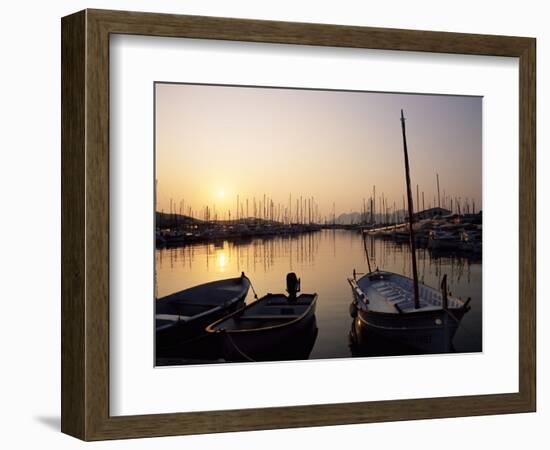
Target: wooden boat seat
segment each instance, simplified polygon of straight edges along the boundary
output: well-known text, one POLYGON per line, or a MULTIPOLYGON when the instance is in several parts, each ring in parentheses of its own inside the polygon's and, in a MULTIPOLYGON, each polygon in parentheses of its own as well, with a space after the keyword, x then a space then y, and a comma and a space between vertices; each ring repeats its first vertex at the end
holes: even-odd
POLYGON ((185 291, 169 295, 161 299, 159 299, 161 303, 170 302, 185 305, 210 306, 218 306, 231 299, 234 298, 236 292, 242 289, 242 285, 235 283, 235 285, 219 287, 214 289, 209 286, 198 286, 185 291))
POLYGON ((269 301, 263 306, 273 306, 277 307, 286 306, 308 306, 312 303, 311 302, 310 300, 302 301, 303 302, 297 301, 287 300, 283 301, 279 300, 272 300, 274 301, 269 301))
POLYGON ((200 302, 181 301, 177 301, 172 303, 179 306, 195 306, 206 307, 210 307, 215 308, 213 307, 223 306, 223 303, 204 303, 200 302))
POLYGON ((189 320, 192 316, 186 316, 174 314, 156 314, 155 317, 156 320, 162 322, 172 322, 185 321, 189 320))
MULTIPOLYGON (((210 299, 199 300, 195 299, 194 301, 190 300, 180 299, 171 301, 172 304, 180 306, 194 306, 213 307, 223 305, 224 301, 230 300, 227 298, 224 300, 220 299, 220 300, 209 298, 210 299)), ((161 304, 165 302, 159 302, 161 304)))
POLYGON ((283 315, 279 314, 275 314, 273 315, 243 315, 238 318, 238 320, 282 320, 295 319, 301 316, 298 314, 285 314, 283 315))
POLYGON ((277 312, 284 314, 291 313, 295 311, 303 311, 311 305, 308 303, 303 303, 301 304, 289 304, 267 305, 263 305, 262 311, 266 313, 277 312))

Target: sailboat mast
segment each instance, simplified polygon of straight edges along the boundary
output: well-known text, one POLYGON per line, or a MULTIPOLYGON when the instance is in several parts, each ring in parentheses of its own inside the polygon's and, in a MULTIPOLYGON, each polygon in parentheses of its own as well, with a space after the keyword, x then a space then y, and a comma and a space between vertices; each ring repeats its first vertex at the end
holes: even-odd
POLYGON ((402 109, 401 111, 401 118, 404 152, 405 168, 407 191, 409 228, 410 246, 412 258, 412 265, 414 289, 414 306, 416 310, 420 307, 419 300, 419 292, 418 279, 416 255, 416 247, 414 235, 413 224, 414 220, 413 215, 414 208, 411 187, 409 162, 405 126, 405 118, 402 109))
POLYGON ((437 183, 438 201, 438 207, 441 208, 440 193, 439 176, 437 172, 436 174, 437 183))

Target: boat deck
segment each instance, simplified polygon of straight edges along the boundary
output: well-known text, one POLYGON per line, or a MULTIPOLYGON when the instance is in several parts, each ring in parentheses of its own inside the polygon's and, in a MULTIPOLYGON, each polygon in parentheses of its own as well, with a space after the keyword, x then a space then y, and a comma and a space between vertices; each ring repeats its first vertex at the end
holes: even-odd
POLYGON ((243 296, 248 289, 249 281, 245 278, 240 277, 231 279, 216 281, 193 287, 161 298, 156 301, 156 314, 173 314, 187 316, 192 316, 216 307, 222 306, 227 302, 231 301, 237 298, 241 293, 243 296))
MULTIPOLYGON (((368 309, 379 312, 388 313, 399 313, 399 309, 402 313, 439 310, 442 306, 442 297, 441 292, 423 284, 419 284, 419 292, 420 308, 414 309, 414 297, 412 281, 405 277, 396 274, 380 272, 374 276, 370 275, 365 276, 358 280, 357 284, 366 295, 369 302, 368 309)), ((448 300, 449 308, 456 308, 460 306, 458 299, 449 296, 448 300)))
POLYGON ((199 286, 167 296, 158 301, 192 302, 194 304, 205 304, 203 305, 219 304, 231 299, 243 289, 242 284, 221 284, 215 287, 204 285, 199 286))
POLYGON ((173 314, 156 314, 155 316, 156 328, 156 332, 161 331, 169 328, 175 324, 175 323, 188 321, 191 317, 189 316, 185 316, 173 314))
POLYGON ((216 326, 217 330, 223 328, 227 330, 247 330, 259 328, 265 328, 293 321, 304 315, 310 307, 316 295, 305 294, 299 295, 295 300, 291 300, 283 294, 271 294, 253 303, 239 313, 228 318, 216 326))

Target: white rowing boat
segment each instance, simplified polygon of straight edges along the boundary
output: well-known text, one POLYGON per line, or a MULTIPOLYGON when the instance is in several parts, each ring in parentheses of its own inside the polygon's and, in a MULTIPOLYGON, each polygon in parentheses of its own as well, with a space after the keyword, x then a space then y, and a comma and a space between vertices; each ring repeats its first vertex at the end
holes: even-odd
POLYGON ((354 299, 351 308, 351 314, 355 320, 356 332, 368 333, 393 342, 408 348, 428 353, 450 352, 453 338, 465 313, 469 310, 469 302, 446 294, 446 287, 440 291, 432 287, 419 283, 419 306, 415 308, 413 280, 400 274, 376 270, 357 279, 355 275, 347 280, 352 288, 354 299))

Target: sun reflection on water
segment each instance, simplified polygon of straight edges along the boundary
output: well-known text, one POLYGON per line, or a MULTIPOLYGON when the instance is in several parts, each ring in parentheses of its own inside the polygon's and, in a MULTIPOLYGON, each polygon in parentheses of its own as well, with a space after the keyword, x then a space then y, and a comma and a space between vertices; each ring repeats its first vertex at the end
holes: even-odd
POLYGON ((224 250, 217 250, 216 253, 216 263, 217 267, 220 272, 225 272, 226 268, 227 261, 227 257, 225 252, 225 248, 224 250))

